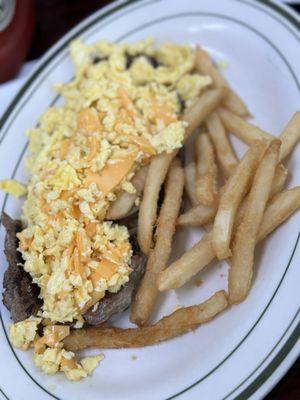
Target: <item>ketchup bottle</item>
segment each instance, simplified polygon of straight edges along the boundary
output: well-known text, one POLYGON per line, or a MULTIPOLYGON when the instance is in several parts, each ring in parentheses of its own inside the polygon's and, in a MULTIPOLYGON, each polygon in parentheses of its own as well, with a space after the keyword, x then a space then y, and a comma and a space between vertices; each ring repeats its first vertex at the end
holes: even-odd
POLYGON ((35 21, 35 17, 34 0, 0 0, 0 83, 4 82, 12 78, 16 75, 25 59, 33 36, 35 21))

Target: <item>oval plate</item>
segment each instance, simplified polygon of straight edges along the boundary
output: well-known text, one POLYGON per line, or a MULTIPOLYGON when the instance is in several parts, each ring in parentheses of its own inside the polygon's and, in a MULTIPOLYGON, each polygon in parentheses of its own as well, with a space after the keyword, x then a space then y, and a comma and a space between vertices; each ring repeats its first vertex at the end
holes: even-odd
MULTIPOLYGON (((155 346, 139 349, 105 351, 106 358, 92 376, 76 384, 68 382, 63 375, 44 376, 33 365, 30 352, 23 353, 12 348, 7 337, 7 326, 10 320, 8 311, 1 305, 0 354, 1 391, 3 398, 15 400, 28 399, 114 399, 211 399, 260 399, 269 391, 293 363, 299 353, 299 288, 300 278, 299 261, 300 257, 299 234, 300 217, 299 213, 273 233, 257 252, 255 275, 252 290, 244 303, 228 310, 211 322, 184 336, 155 346)), ((300 96, 299 31, 299 18, 285 7, 273 2, 225 0, 221 2, 206 0, 166 0, 130 1, 118 2, 95 13, 63 37, 41 60, 3 117, 1 124, 0 169, 2 178, 14 177, 25 182, 28 177, 23 165, 23 158, 27 151, 27 142, 24 132, 25 128, 35 126, 40 115, 50 106, 59 101, 52 88, 54 83, 71 79, 74 72, 68 57, 67 42, 78 36, 88 43, 104 38, 113 41, 135 41, 152 35, 159 43, 169 41, 177 43, 202 44, 210 51, 216 61, 225 61, 229 64, 224 73, 233 86, 246 102, 255 118, 254 122, 277 136, 299 105, 300 96)), ((213 265, 199 276, 204 283, 199 287, 193 282, 162 297, 155 318, 169 313, 178 305, 187 305, 200 302, 217 290, 227 286, 227 266, 219 263, 213 265)), ((196 230, 177 233, 174 258, 198 239, 202 233, 196 230)), ((298 147, 289 163, 291 174, 289 185, 293 186, 300 183, 300 152, 298 147)), ((0 194, 1 208, 14 216, 20 216, 21 202, 0 194)), ((1 281, 7 264, 3 254, 4 231, 1 227, 1 281)), ((115 320, 121 326, 129 326, 127 313, 115 320)), ((246 147, 234 139, 234 145, 240 155, 246 147)))

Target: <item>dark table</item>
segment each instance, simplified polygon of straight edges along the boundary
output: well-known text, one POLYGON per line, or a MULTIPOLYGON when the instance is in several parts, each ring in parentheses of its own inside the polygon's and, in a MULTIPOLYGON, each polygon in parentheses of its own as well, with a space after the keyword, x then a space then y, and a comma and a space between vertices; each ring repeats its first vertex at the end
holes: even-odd
MULTIPOLYGON (((112 1, 102 0, 35 0, 37 13, 36 18, 36 29, 32 45, 27 59, 35 59, 39 57, 66 32, 83 19, 103 6, 112 1)), ((294 365, 286 375, 266 397, 265 400, 300 400, 300 357, 294 365)), ((300 11, 300 5, 292 5, 299 13, 300 11)))

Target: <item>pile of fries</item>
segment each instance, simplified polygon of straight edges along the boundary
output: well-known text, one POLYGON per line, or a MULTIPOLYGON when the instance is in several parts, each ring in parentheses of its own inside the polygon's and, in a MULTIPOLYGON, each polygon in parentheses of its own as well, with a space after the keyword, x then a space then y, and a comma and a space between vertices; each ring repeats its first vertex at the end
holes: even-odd
POLYGON ((229 306, 245 300, 251 288, 256 244, 267 236, 300 207, 300 186, 289 189, 283 189, 289 172, 282 163, 290 154, 300 138, 300 112, 296 112, 277 139, 246 120, 250 115, 244 103, 223 78, 204 50, 198 47, 196 51, 196 67, 199 72, 212 78, 213 88, 204 92, 193 107, 185 112, 181 118, 188 123, 185 141, 197 130, 194 143, 195 157, 194 161, 183 167, 175 151, 170 154, 162 154, 153 158, 149 166, 144 167, 134 179, 138 194, 123 193, 110 211, 111 218, 122 218, 131 213, 138 195, 143 192, 138 219, 138 240, 141 249, 148 257, 145 274, 137 291, 131 308, 130 321, 139 326, 130 330, 110 327, 88 328, 73 331, 64 341, 66 349, 74 351, 88 347, 117 348, 147 346, 183 334, 210 320, 229 306), (148 325, 159 292, 179 288, 209 264, 215 258, 229 261, 228 292, 220 291, 201 304, 179 309, 153 325, 148 325), (168 262, 172 249, 172 241, 176 227, 203 227, 206 231, 201 240, 169 266, 168 262), (231 133, 250 146, 240 161, 237 157, 227 135, 231 133), (188 196, 191 207, 187 212, 179 215, 184 194, 188 196), (158 215, 158 198, 164 184, 164 199, 158 215), (223 185, 218 184, 222 174, 223 185))

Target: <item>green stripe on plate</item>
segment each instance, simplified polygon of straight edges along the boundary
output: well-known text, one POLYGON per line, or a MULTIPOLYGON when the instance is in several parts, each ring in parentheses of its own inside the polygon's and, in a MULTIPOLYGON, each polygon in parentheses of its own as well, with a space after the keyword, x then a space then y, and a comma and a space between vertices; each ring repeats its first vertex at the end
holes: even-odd
POLYGON ((1 388, 0 387, 0 392, 5 399, 10 400, 9 398, 1 388))
MULTIPOLYGON (((264 384, 267 380, 276 370, 281 363, 291 351, 297 342, 300 336, 300 321, 297 326, 281 349, 278 353, 269 364, 252 383, 237 396, 234 400, 245 400, 249 398, 252 394, 256 392, 258 388, 264 384)), ((299 315, 300 310, 299 308, 290 324, 283 334, 281 339, 283 338, 290 327, 299 315)), ((273 352, 277 346, 274 346, 272 350, 265 359, 264 362, 273 352)), ((246 379, 248 380, 256 371, 260 366, 246 379)), ((224 400, 227 399, 228 395, 224 400)))

